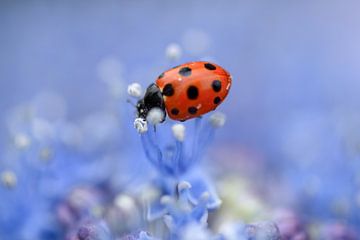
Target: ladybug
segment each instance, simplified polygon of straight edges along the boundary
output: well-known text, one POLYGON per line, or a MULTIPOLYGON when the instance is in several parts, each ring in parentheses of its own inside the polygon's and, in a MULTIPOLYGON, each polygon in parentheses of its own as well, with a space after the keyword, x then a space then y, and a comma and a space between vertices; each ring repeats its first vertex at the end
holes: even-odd
POLYGON ((183 121, 200 116, 216 109, 219 105, 227 96, 231 86, 231 77, 228 72, 218 65, 210 62, 197 61, 183 64, 175 67, 164 72, 157 78, 156 82, 151 84, 147 89, 144 98, 140 99, 136 105, 138 117, 145 120, 150 110, 154 108, 158 108, 162 110, 164 114, 163 122, 167 113, 171 119, 176 120, 183 121))

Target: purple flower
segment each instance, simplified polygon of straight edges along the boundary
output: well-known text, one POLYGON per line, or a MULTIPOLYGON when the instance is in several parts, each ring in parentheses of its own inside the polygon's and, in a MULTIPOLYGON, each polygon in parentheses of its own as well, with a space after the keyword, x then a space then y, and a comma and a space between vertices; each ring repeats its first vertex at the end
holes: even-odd
POLYGON ((225 240, 278 240, 282 239, 279 230, 277 226, 274 222, 264 221, 262 222, 258 222, 250 224, 246 224, 242 222, 235 222, 222 226, 221 232, 220 239, 225 240))
POLYGON ((75 229, 66 236, 66 240, 112 240, 114 239, 107 225, 104 221, 90 220, 86 220, 77 228, 75 229))

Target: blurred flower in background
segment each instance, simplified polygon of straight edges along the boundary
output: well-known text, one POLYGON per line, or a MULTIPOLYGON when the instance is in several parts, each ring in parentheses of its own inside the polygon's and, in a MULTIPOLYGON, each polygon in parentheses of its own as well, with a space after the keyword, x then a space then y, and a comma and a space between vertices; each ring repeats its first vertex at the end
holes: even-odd
POLYGON ((360 136, 359 129, 360 117, 359 78, 358 63, 360 59, 359 3, 355 1, 305 1, 301 2, 275 1, 197 1, 167 2, 163 1, 51 2, 37 0, 28 2, 4 1, 0 2, 0 95, 0 197, 0 239, 29 240, 45 239, 96 240, 143 239, 222 240, 278 239, 305 240, 309 239, 350 240, 360 239, 360 136), (198 60, 214 61, 229 71, 233 78, 233 85, 228 98, 217 111, 196 119, 181 123, 168 120, 156 125, 156 112, 143 132, 139 133, 132 127, 136 115, 133 103, 162 71, 185 62, 198 60))

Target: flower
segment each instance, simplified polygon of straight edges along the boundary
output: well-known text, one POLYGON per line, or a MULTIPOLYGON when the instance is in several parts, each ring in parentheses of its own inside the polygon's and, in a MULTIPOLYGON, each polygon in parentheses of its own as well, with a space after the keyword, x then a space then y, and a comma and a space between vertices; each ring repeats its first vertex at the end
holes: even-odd
POLYGON ((107 225, 104 221, 88 220, 82 223, 78 229, 71 233, 67 235, 65 239, 68 240, 114 240, 114 239, 107 225))
POLYGON ((305 240, 309 239, 309 235, 305 229, 305 225, 297 214, 291 210, 287 209, 279 209, 275 214, 275 220, 279 228, 282 238, 283 239, 292 239, 305 240))
POLYGON ((160 240, 151 236, 146 232, 145 231, 141 231, 138 233, 131 234, 121 237, 120 240, 160 240))
MULTIPOLYGON (((186 127, 181 124, 175 124, 171 126, 173 135, 173 137, 164 137, 161 135, 166 135, 166 132, 169 126, 164 126, 165 130, 159 129, 157 132, 155 127, 151 127, 140 135, 145 154, 147 158, 150 162, 158 171, 162 175, 174 178, 179 178, 192 170, 192 168, 198 164, 206 148, 211 141, 215 133, 215 128, 222 126, 225 116, 218 114, 211 116, 209 121, 204 122, 203 118, 198 118, 193 121, 194 123, 192 127, 188 124, 186 127), (193 133, 187 138, 185 143, 185 131, 189 131, 193 133), (164 141, 160 142, 163 137, 164 141)), ((137 122, 138 118, 134 121, 137 122)))
MULTIPOLYGON (((159 126, 157 129, 151 127, 145 132, 140 135, 145 153, 148 159, 158 172, 160 177, 154 182, 161 193, 158 199, 153 201, 149 209, 148 218, 152 219, 159 215, 159 212, 163 212, 164 207, 160 202, 161 196, 166 195, 174 197, 178 194, 177 186, 182 186, 181 182, 188 182, 191 187, 187 189, 186 194, 188 199, 192 204, 196 205, 203 201, 201 199, 204 193, 210 195, 205 203, 207 208, 212 209, 218 208, 221 202, 217 195, 208 178, 203 172, 199 170, 198 166, 201 157, 207 146, 214 134, 216 126, 209 121, 202 124, 202 119, 199 118, 194 120, 194 125, 192 129, 189 125, 186 127, 182 124, 175 124, 171 126, 173 136, 169 138, 163 137, 169 139, 169 143, 159 142, 164 132, 159 126), (185 131, 190 128, 194 135, 185 136, 185 131)), ((165 131, 169 129, 169 126, 165 126, 165 131)))
POLYGON ((252 240, 250 239, 259 240, 278 240, 282 239, 278 228, 276 224, 272 222, 266 221, 264 222, 260 222, 249 224, 245 224, 241 222, 228 224, 222 227, 221 235, 223 240, 252 240))

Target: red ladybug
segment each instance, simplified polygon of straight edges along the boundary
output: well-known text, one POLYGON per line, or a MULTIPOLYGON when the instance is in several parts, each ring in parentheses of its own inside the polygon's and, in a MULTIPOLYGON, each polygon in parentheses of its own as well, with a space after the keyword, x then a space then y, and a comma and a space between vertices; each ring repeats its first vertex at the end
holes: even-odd
POLYGON ((200 116, 215 109, 226 98, 231 86, 231 77, 228 72, 218 65, 208 62, 197 61, 183 64, 175 67, 162 73, 158 78, 155 83, 151 84, 147 89, 144 98, 138 101, 137 106, 138 117, 146 119, 148 112, 153 108, 161 108, 164 112, 164 122, 165 118, 165 109, 171 119, 183 121, 200 116))

